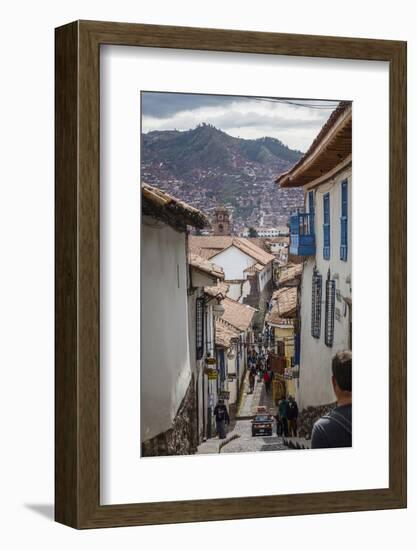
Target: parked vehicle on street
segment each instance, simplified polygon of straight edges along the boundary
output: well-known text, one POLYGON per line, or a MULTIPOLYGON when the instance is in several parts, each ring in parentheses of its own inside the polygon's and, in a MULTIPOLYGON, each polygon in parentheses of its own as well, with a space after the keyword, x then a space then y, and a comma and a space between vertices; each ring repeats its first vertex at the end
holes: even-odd
POLYGON ((263 413, 257 413, 252 422, 252 436, 261 435, 265 435, 272 436, 273 424, 273 420, 271 416, 267 414, 263 413))

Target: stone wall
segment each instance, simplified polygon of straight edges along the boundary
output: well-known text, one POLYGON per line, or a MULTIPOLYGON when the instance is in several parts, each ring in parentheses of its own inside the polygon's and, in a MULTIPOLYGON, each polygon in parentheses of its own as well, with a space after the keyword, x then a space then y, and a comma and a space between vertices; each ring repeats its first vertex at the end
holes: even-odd
POLYGON ((298 417, 297 426, 298 435, 303 438, 310 439, 313 426, 316 421, 323 416, 328 414, 336 407, 336 402, 328 404, 314 407, 310 406, 302 410, 298 417))
POLYGON ((193 376, 189 386, 170 429, 142 443, 142 457, 156 456, 183 455, 193 454, 196 452, 198 443, 197 438, 196 409, 196 398, 194 380, 193 376))

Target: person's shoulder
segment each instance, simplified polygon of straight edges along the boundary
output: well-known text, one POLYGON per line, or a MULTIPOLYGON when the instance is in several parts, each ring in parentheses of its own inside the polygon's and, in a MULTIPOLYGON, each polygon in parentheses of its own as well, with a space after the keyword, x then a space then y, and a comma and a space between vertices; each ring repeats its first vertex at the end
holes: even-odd
POLYGON ((331 411, 329 416, 332 417, 340 415, 344 416, 346 418, 351 418, 352 414, 352 405, 350 404, 346 404, 348 405, 343 405, 335 407, 332 411, 331 411))
POLYGON ((329 446, 328 438, 327 435, 331 419, 325 416, 320 418, 314 423, 311 436, 311 444, 312 448, 325 448, 329 446))
POLYGON ((313 429, 319 429, 317 430, 325 429, 332 421, 330 415, 327 415, 323 416, 316 421, 313 426, 313 429))

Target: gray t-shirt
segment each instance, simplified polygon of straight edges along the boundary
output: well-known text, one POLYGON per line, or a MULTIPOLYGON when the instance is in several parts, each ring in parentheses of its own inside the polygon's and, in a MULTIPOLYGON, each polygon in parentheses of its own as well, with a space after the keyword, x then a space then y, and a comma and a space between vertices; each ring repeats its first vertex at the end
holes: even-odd
POLYGON ((352 404, 337 407, 329 414, 319 419, 313 426, 311 448, 325 448, 348 447, 352 447, 352 404))

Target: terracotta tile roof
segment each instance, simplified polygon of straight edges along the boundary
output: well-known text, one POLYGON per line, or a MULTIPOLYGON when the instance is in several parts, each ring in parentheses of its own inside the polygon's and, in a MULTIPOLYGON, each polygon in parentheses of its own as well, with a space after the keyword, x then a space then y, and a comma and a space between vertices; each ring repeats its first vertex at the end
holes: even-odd
POLYGON ((277 301, 276 305, 277 307, 278 316, 284 318, 291 318, 295 316, 297 312, 297 308, 298 294, 297 287, 285 287, 273 292, 272 299, 277 301))
POLYGON ((252 273, 259 272, 263 270, 264 266, 258 263, 255 264, 251 266, 250 266, 243 271, 247 273, 252 273))
POLYGON ((243 238, 235 238, 233 241, 233 245, 235 246, 251 257, 255 259, 259 263, 264 265, 264 266, 273 261, 275 257, 247 239, 243 238))
POLYGON ((233 241, 234 237, 232 236, 200 236, 190 235, 188 240, 188 244, 189 248, 192 252, 205 249, 213 251, 213 255, 217 254, 220 251, 230 246, 233 241))
POLYGON ((157 188, 142 182, 142 213, 160 220, 185 232, 187 225, 202 229, 203 228, 210 225, 209 219, 201 211, 182 201, 172 196, 157 188))
POLYGON ((212 256, 216 255, 219 251, 219 249, 207 248, 203 248, 194 246, 192 247, 188 246, 188 248, 191 252, 200 256, 206 259, 210 259, 212 256))
POLYGON ((191 253, 188 258, 188 262, 192 267, 212 276, 216 277, 218 279, 224 279, 224 272, 222 268, 214 263, 210 262, 206 259, 199 256, 191 253))
POLYGON ((265 318, 265 322, 270 324, 277 325, 286 324, 287 320, 282 318, 279 313, 278 305, 276 302, 272 308, 270 312, 268 312, 265 318))
POLYGON ((269 252, 268 243, 272 240, 268 237, 245 237, 246 240, 256 245, 260 248, 267 252, 269 252))
POLYGON ((227 348, 231 346, 232 340, 239 338, 240 331, 221 319, 215 318, 215 344, 227 348))
POLYGON ((225 309, 222 319, 233 326, 241 331, 247 330, 251 324, 254 315, 257 310, 250 306, 242 304, 236 301, 226 297, 222 302, 225 309))
POLYGON ((259 263, 265 266, 276 258, 253 242, 248 238, 228 236, 193 236, 195 235, 189 237, 188 242, 189 249, 193 252, 205 257, 210 258, 233 245, 240 249, 240 250, 254 259, 259 263), (209 251, 209 254, 203 252, 203 250, 209 251))
POLYGON ((217 297, 223 299, 225 298, 229 289, 229 285, 223 282, 219 282, 217 285, 204 287, 204 292, 209 295, 213 297, 217 297))
POLYGON ((348 101, 341 101, 338 106, 331 114, 328 120, 323 126, 307 151, 291 169, 286 172, 279 175, 275 181, 282 187, 295 187, 305 185, 308 181, 312 181, 329 171, 352 153, 352 103, 348 101))
POLYGON ((281 269, 279 275, 278 283, 281 285, 286 284, 295 279, 301 277, 303 270, 303 264, 294 264, 290 263, 285 267, 281 269))

